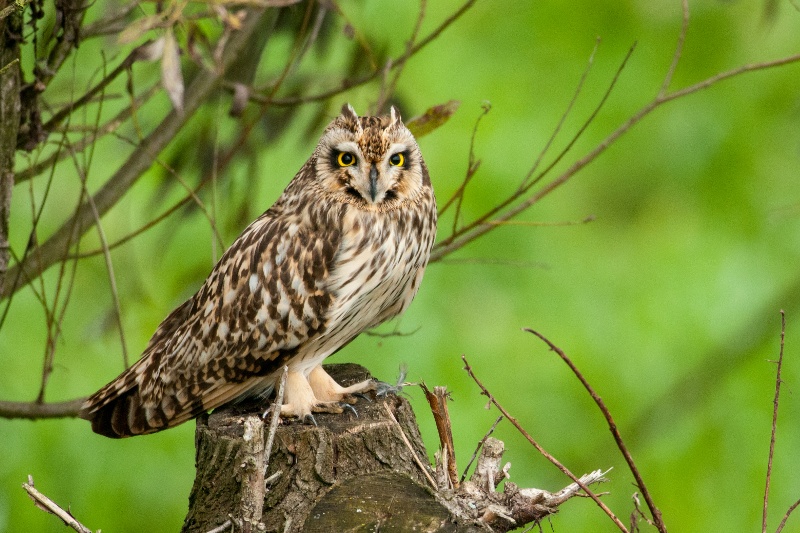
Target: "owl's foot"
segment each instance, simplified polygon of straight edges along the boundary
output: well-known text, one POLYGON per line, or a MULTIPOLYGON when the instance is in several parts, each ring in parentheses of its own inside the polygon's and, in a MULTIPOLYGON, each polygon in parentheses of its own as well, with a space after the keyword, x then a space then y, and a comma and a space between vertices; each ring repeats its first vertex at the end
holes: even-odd
POLYGON ((347 409, 355 411, 350 404, 356 401, 351 395, 374 389, 374 385, 369 379, 347 388, 339 386, 319 365, 312 372, 307 379, 302 373, 290 371, 287 374, 284 396, 284 402, 280 409, 280 416, 286 418, 298 418, 306 422, 316 423, 311 413, 331 413, 338 414, 347 409))
POLYGON ((348 387, 343 387, 336 382, 321 366, 317 366, 311 372, 308 377, 308 381, 315 397, 322 402, 332 402, 346 404, 354 404, 357 400, 355 396, 370 391, 375 390, 375 385, 374 381, 370 379, 362 381, 348 387))

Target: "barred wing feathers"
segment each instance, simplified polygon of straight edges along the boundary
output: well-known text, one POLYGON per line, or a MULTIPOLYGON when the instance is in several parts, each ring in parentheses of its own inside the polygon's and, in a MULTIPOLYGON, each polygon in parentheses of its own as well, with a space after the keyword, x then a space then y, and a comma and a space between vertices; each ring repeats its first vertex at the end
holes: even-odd
POLYGON ((271 385, 266 378, 277 371, 295 354, 303 343, 320 335, 327 328, 327 315, 334 296, 325 288, 342 234, 332 225, 311 227, 299 217, 282 216, 281 209, 276 205, 247 228, 222 257, 198 293, 170 314, 157 329, 140 360, 86 401, 79 416, 91 421, 95 432, 111 437, 122 437, 150 433, 172 427, 234 399, 257 393, 271 385))

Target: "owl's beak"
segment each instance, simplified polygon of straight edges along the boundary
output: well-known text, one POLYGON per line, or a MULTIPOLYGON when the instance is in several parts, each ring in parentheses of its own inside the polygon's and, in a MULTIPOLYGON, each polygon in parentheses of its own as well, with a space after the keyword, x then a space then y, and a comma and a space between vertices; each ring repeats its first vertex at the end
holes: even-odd
POLYGON ((370 185, 370 195, 373 202, 374 202, 377 196, 378 191, 377 190, 377 185, 378 171, 374 162, 371 166, 369 175, 370 185))

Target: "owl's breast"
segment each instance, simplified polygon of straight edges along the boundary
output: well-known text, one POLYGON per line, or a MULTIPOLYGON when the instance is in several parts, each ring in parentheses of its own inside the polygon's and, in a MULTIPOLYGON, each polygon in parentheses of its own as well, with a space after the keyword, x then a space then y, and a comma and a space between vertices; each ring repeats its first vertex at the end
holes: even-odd
POLYGON ((327 288, 333 296, 327 319, 326 332, 307 347, 314 359, 326 357, 366 329, 376 326, 404 311, 416 294, 422 274, 427 264, 435 230, 435 218, 416 216, 413 212, 381 213, 352 209, 345 213, 342 222, 342 240, 334 262, 335 266, 327 281, 327 288))

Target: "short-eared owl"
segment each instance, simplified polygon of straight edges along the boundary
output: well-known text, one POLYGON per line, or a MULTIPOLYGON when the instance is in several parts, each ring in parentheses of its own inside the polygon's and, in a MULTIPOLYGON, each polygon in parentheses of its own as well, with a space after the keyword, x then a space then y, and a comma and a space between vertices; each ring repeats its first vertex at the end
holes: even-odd
POLYGON ((322 361, 365 331, 405 311, 417 291, 435 238, 437 211, 429 174, 415 140, 394 108, 385 117, 359 117, 348 104, 326 129, 316 149, 273 206, 245 229, 220 259, 198 292, 161 322, 140 360, 86 401, 79 416, 92 422, 93 431, 114 438, 151 433, 172 427, 227 402, 270 393, 287 364, 288 370, 282 415, 304 417, 317 410, 340 411, 339 401, 373 386, 368 380, 344 389, 321 368, 322 361))

